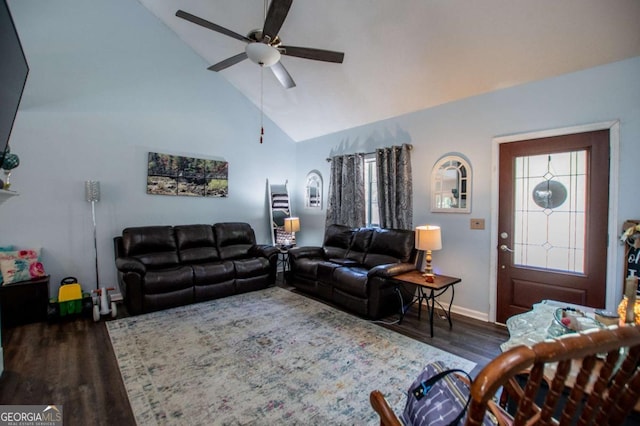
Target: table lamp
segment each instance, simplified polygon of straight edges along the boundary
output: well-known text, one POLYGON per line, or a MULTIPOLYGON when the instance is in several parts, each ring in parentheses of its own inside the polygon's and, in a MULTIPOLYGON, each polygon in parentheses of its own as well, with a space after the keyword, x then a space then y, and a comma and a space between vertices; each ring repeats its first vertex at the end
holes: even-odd
POLYGON ((431 264, 432 258, 432 250, 439 250, 442 248, 441 235, 441 230, 439 226, 427 225, 416 227, 415 236, 415 248, 426 253, 425 259, 426 261, 426 266, 423 270, 421 264, 421 271, 427 282, 434 282, 434 276, 431 264))
POLYGON ((284 219, 284 231, 291 234, 291 240, 288 240, 287 244, 295 244, 295 232, 300 231, 300 221, 298 217, 290 217, 284 219))

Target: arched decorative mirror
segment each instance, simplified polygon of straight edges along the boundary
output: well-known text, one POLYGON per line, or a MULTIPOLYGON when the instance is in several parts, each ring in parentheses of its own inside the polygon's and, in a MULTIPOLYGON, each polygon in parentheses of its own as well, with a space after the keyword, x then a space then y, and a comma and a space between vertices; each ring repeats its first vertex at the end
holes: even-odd
POLYGON ((319 172, 315 170, 309 172, 306 178, 305 189, 305 207, 312 209, 322 209, 322 197, 323 189, 322 178, 319 172))
POLYGON ((446 155, 435 164, 432 171, 431 180, 431 212, 471 213, 471 169, 468 162, 463 158, 457 155, 446 155))

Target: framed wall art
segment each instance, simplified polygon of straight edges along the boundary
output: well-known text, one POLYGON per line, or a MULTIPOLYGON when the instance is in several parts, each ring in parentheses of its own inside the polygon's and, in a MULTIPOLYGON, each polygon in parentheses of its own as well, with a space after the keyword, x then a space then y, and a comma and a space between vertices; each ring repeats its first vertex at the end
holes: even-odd
POLYGON ((228 162, 215 160, 195 158, 161 153, 148 152, 147 194, 161 195, 208 197, 228 197, 228 162))

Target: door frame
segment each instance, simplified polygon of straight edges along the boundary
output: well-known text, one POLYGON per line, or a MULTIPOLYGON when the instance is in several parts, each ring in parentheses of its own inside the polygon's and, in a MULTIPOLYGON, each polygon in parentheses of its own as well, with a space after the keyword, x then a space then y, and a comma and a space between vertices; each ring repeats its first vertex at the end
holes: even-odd
POLYGON ((492 198, 491 207, 491 243, 489 297, 489 322, 496 322, 497 299, 498 218, 499 200, 499 150, 500 144, 547 137, 559 136, 576 133, 582 133, 600 130, 609 130, 610 160, 608 223, 607 264, 606 285, 606 296, 605 305, 607 310, 614 310, 614 303, 616 305, 622 291, 623 281, 619 260, 622 255, 622 247, 618 244, 618 198, 619 176, 618 170, 619 158, 619 120, 561 128, 495 137, 492 140, 492 167, 491 190, 492 198))

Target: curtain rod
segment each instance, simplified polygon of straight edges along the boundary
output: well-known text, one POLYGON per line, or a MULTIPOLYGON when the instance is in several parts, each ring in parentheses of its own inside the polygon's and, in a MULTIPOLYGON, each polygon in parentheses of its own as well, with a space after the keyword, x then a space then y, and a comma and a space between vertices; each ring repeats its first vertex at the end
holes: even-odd
MULTIPOLYGON (((369 155, 377 153, 374 151, 372 152, 363 153, 363 155, 369 155)), ((411 144, 407 144, 409 150, 411 150, 413 149, 413 145, 411 144)), ((332 160, 332 158, 331 157, 327 157, 326 160, 327 162, 331 162, 332 160)), ((395 146, 391 147, 396 149, 398 148, 402 148, 399 146, 395 146)), ((348 155, 356 155, 354 154, 345 154, 348 155)), ((379 149, 383 149, 385 148, 381 148, 379 149)))

